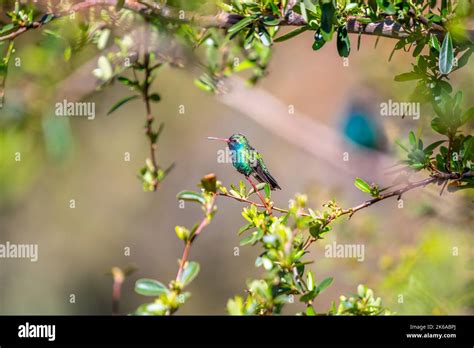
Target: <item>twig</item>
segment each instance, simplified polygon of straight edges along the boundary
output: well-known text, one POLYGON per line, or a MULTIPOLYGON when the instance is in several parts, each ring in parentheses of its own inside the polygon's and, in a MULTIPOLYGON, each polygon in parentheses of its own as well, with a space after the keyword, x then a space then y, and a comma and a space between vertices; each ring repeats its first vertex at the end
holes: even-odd
POLYGON ((121 269, 117 267, 113 267, 111 271, 112 272, 113 280, 112 301, 112 315, 118 315, 119 313, 119 309, 121 294, 121 288, 125 278, 125 274, 124 273, 121 269))
POLYGON ((189 254, 192 244, 196 239, 202 231, 204 227, 208 225, 210 221, 209 216, 212 212, 215 203, 216 195, 214 195, 211 200, 207 204, 204 217, 198 226, 193 235, 186 243, 183 252, 176 277, 176 281, 179 281, 180 278, 184 269, 184 267, 188 259, 189 254))
POLYGON ((5 99, 5 88, 8 72, 8 65, 10 61, 14 48, 14 42, 15 41, 11 40, 8 45, 5 57, 2 60, 0 64, 3 65, 5 69, 4 68, 3 74, 0 74, 0 109, 3 108, 4 103, 5 99))
MULTIPOLYGON (((155 177, 159 167, 156 158, 156 137, 153 131, 153 123, 155 119, 152 113, 150 97, 149 93, 150 85, 150 78, 153 70, 150 67, 150 57, 149 53, 145 53, 144 60, 144 75, 145 75, 143 88, 142 91, 142 96, 145 103, 146 109, 146 134, 149 140, 150 154, 150 158, 153 165, 153 170, 155 177)), ((158 179, 154 177, 153 187, 153 191, 157 190, 159 183, 158 179)))
MULTIPOLYGON (((430 184, 437 182, 443 182, 446 186, 449 180, 458 180, 467 177, 474 177, 474 172, 467 172, 462 175, 455 173, 448 173, 434 174, 428 178, 414 183, 410 183, 404 187, 381 195, 377 197, 351 208, 342 210, 336 213, 330 215, 322 226, 322 228, 326 226, 340 216, 345 215, 349 215, 349 218, 358 211, 368 207, 380 201, 393 197, 397 197, 397 200, 402 198, 401 197, 404 193, 418 187, 424 187, 430 184)), ((317 239, 313 237, 311 239, 307 240, 303 248, 305 250, 317 239)))
MULTIPOLYGON (((157 16, 166 20, 185 23, 192 23, 203 28, 228 28, 244 18, 242 15, 223 12, 213 15, 202 15, 188 11, 184 14, 178 9, 157 3, 147 4, 133 0, 125 0, 123 8, 152 18, 157 16)), ((391 38, 398 38, 405 37, 409 34, 397 23, 390 19, 383 20, 366 24, 359 22, 356 17, 347 17, 346 29, 350 33, 381 36, 391 38)), ((63 17, 75 12, 97 6, 112 7, 117 6, 117 0, 84 0, 83 2, 75 4, 68 10, 54 13, 54 19, 63 17)), ((302 16, 292 11, 291 10, 289 15, 276 18, 279 22, 278 26, 306 26, 307 24, 302 16)), ((0 36, 0 41, 11 40, 32 29, 36 29, 42 27, 45 23, 40 21, 36 21, 26 26, 20 26, 13 31, 3 36, 0 36)), ((474 38, 474 31, 470 30, 469 35, 474 38)), ((423 23, 423 18, 418 16, 418 20, 423 23)), ((433 25, 433 30, 439 30, 433 25)))
MULTIPOLYGON (((455 173, 445 173, 435 172, 428 178, 413 183, 409 183, 405 186, 399 189, 385 193, 351 208, 339 210, 327 217, 321 227, 323 228, 342 215, 349 215, 349 219, 355 213, 376 203, 395 196, 399 200, 403 194, 413 189, 426 186, 433 183, 438 182, 446 184, 451 180, 457 180, 474 177, 474 172, 467 172, 463 174, 455 173)), ((261 204, 247 199, 220 192, 218 195, 234 199, 238 201, 254 205, 263 208, 268 208, 283 213, 288 213, 288 210, 265 204, 261 204)), ((317 238, 312 237, 305 241, 303 248, 305 251, 317 238)), ((306 216, 310 216, 312 215, 302 212, 299 215, 306 216)), ((321 216, 316 218, 322 218, 321 216)))
MULTIPOLYGON (((250 204, 260 208, 265 208, 267 207, 263 204, 259 203, 243 198, 231 195, 227 193, 224 193, 220 192, 216 195, 223 196, 234 199, 241 202, 250 204)), ((272 206, 271 209, 282 213, 288 213, 288 210, 272 206)), ((301 215, 305 215, 309 216, 309 214, 302 213, 304 214, 301 215)))

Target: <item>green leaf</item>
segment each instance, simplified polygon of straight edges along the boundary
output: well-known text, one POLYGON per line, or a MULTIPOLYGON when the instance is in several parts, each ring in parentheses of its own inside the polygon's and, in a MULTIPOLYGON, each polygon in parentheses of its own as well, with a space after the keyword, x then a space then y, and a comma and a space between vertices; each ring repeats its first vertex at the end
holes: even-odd
POLYGON ((358 178, 356 178, 354 184, 357 188, 363 192, 367 193, 371 193, 371 186, 366 182, 362 179, 358 178))
POLYGON ((434 48, 435 50, 439 51, 440 47, 439 46, 439 42, 437 36, 433 34, 431 34, 430 41, 430 46, 434 48))
POLYGON ((197 202, 203 204, 205 204, 205 199, 203 195, 197 192, 191 191, 182 191, 177 195, 177 199, 181 200, 197 202))
POLYGON ((314 290, 307 293, 301 296, 300 299, 301 302, 307 302, 313 300, 318 294, 317 290, 315 288, 314 290))
POLYGON ((350 40, 345 26, 342 26, 338 28, 337 35, 337 49, 340 57, 348 57, 350 53, 350 40))
POLYGON ((162 301, 159 301, 151 303, 143 304, 135 311, 134 315, 164 315, 168 309, 169 308, 165 305, 164 305, 162 301))
POLYGON ((238 235, 240 235, 244 232, 254 227, 255 226, 253 222, 251 222, 241 227, 238 232, 238 235))
POLYGON ((250 244, 254 244, 259 240, 262 238, 264 233, 262 229, 257 229, 256 231, 252 232, 252 234, 244 238, 240 241, 240 246, 242 246, 250 244))
POLYGON ((187 262, 179 279, 177 280, 179 281, 185 286, 189 284, 198 274, 200 269, 199 263, 192 261, 188 262, 187 262))
POLYGON ((116 6, 116 10, 119 11, 124 7, 125 1, 126 0, 117 0, 116 6))
POLYGON ((333 21, 335 13, 335 10, 334 5, 332 1, 328 1, 321 4, 321 9, 322 13, 321 18, 321 33, 325 41, 327 41, 331 40, 332 35, 333 31, 333 21))
POLYGON ((423 150, 425 154, 431 155, 435 148, 436 148, 440 145, 445 142, 445 140, 441 140, 433 143, 428 146, 423 150))
POLYGON ((216 88, 217 87, 208 81, 201 78, 194 80, 194 84, 200 89, 206 92, 211 92, 215 91, 216 88))
POLYGON ((421 52, 423 49, 425 45, 425 41, 424 40, 420 40, 416 42, 416 46, 412 53, 413 57, 417 57, 421 52))
POLYGON ((64 59, 67 63, 71 58, 72 54, 72 48, 71 46, 67 46, 64 51, 63 56, 64 54, 64 59))
POLYGON ((470 48, 457 60, 456 69, 459 69, 468 63, 470 57, 473 52, 473 50, 474 49, 470 48))
POLYGON ((272 42, 272 40, 271 36, 267 30, 263 25, 259 25, 258 28, 259 30, 258 35, 260 39, 260 40, 264 46, 270 46, 272 42))
POLYGON ((0 34, 2 34, 11 30, 16 26, 12 23, 11 23, 9 24, 8 24, 4 26, 0 29, 0 34))
POLYGON ((313 307, 311 305, 307 307, 306 310, 306 315, 309 316, 315 316, 316 314, 316 313, 313 307))
POLYGON ((320 32, 316 32, 314 38, 314 42, 312 46, 313 51, 314 50, 318 50, 323 47, 326 42, 323 36, 320 32))
POLYGON ((265 183, 264 189, 265 191, 265 197, 269 199, 270 199, 271 192, 270 187, 268 183, 265 183))
POLYGON ((309 230, 310 235, 315 238, 318 238, 321 232, 321 225, 320 223, 316 223, 316 224, 310 227, 309 230))
POLYGON ((243 313, 243 299, 239 296, 237 296, 233 299, 229 299, 227 303, 227 310, 230 315, 242 315, 243 313))
POLYGON ((150 95, 149 98, 151 101, 155 102, 159 102, 161 99, 160 95, 156 93, 154 93, 150 95))
POLYGON ((232 35, 232 34, 236 34, 243 29, 252 23, 256 20, 257 16, 253 15, 254 16, 249 16, 244 18, 238 22, 228 29, 228 33, 232 35))
POLYGON ((404 150, 404 151, 409 152, 408 148, 402 144, 399 140, 395 140, 395 142, 398 146, 404 150))
POLYGON ((409 142, 412 146, 413 147, 417 146, 416 145, 416 137, 413 131, 410 131, 409 136, 409 142))
MULTIPOLYGON (((266 183, 258 183, 256 186, 257 190, 259 191, 263 189, 265 187, 266 183)), ((253 187, 248 191, 247 197, 256 192, 255 191, 253 187)), ((243 190, 241 190, 241 195, 243 196, 245 193, 245 186, 243 186, 243 190)), ((242 183, 243 185, 243 182, 242 183)))
POLYGON ((308 30, 308 27, 301 27, 297 29, 296 29, 285 34, 273 40, 276 42, 282 42, 292 38, 308 30))
POLYGON ((394 14, 396 11, 393 1, 385 0, 376 0, 376 2, 379 8, 383 10, 383 12, 387 13, 388 14, 394 14))
POLYGON ((317 292, 320 293, 326 289, 326 288, 330 286, 333 281, 333 279, 334 278, 330 277, 325 279, 318 285, 317 290, 317 292))
POLYGON ((438 80, 436 83, 444 90, 448 93, 451 93, 452 91, 452 86, 446 81, 442 80, 438 80))
POLYGON ((242 239, 239 243, 240 246, 244 246, 250 244, 254 242, 254 234, 252 234, 242 239))
POLYGON ((186 228, 182 226, 175 226, 175 231, 178 238, 186 242, 187 240, 188 242, 190 235, 191 237, 191 232, 186 228))
POLYGON ((346 8, 345 6, 345 11, 347 12, 357 8, 358 6, 358 4, 356 3, 347 3, 346 8))
POLYGON ((136 281, 135 286, 135 292, 142 295, 147 296, 154 296, 156 297, 168 292, 168 290, 165 285, 164 285, 160 282, 156 280, 150 279, 140 279, 136 281))
POLYGON ((99 50, 103 50, 106 46, 110 36, 111 32, 111 30, 109 29, 104 29, 100 34, 99 38, 97 42, 97 47, 99 50))
POLYGON ((474 115, 474 107, 472 107, 466 111, 461 117, 461 125, 463 125, 467 123, 474 115))
POLYGON ((128 78, 123 76, 119 76, 117 79, 119 82, 127 86, 134 86, 138 85, 138 83, 137 81, 133 81, 128 78))
POLYGON ((453 62, 454 58, 453 51, 453 46, 451 37, 449 33, 449 32, 445 35, 439 55, 439 69, 442 74, 446 75, 450 73, 453 67, 453 62))
POLYGON ((129 102, 130 101, 139 98, 139 96, 138 95, 134 95, 125 98, 119 101, 111 107, 112 108, 108 111, 107 115, 109 115, 111 114, 122 106, 129 102))
POLYGON ((312 272, 313 271, 308 271, 307 278, 307 287, 309 291, 312 291, 315 287, 314 276, 312 272))
POLYGON ((395 76, 394 80, 399 82, 406 81, 415 80, 420 79, 420 75, 418 73, 414 72, 409 72, 407 73, 403 73, 395 76))
POLYGON ((267 26, 275 26, 279 24, 280 23, 280 19, 276 17, 272 16, 266 16, 262 18, 262 23, 267 26))
POLYGON ((474 137, 470 137, 468 140, 464 141, 463 148, 463 162, 467 163, 467 161, 472 160, 474 159, 474 137))

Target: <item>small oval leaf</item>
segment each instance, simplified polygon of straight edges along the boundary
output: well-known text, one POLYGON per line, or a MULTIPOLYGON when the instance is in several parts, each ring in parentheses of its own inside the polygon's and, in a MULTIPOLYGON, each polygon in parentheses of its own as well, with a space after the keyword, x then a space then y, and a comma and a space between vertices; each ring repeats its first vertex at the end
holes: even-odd
POLYGON ((358 178, 356 178, 354 184, 357 188, 363 192, 367 193, 371 193, 371 186, 362 179, 358 178))
POLYGON ((181 200, 198 202, 199 203, 203 204, 205 203, 205 199, 202 194, 192 191, 180 191, 182 192, 178 193, 177 198, 181 200))
POLYGON ((179 279, 178 279, 183 285, 184 286, 188 285, 198 274, 200 269, 199 263, 192 261, 188 262, 187 262, 179 279))
POLYGON ((164 293, 168 292, 168 290, 165 285, 164 285, 160 282, 156 280, 150 279, 140 279, 136 281, 135 286, 135 291, 139 294, 146 296, 159 296, 164 293))

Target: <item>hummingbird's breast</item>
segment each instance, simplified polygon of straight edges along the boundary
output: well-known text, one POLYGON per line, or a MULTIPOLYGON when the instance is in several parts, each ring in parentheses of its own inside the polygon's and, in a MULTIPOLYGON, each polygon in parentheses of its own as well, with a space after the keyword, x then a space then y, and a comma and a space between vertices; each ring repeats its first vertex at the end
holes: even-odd
POLYGON ((246 150, 244 146, 232 146, 234 147, 230 148, 232 152, 232 162, 235 169, 242 174, 246 175, 247 176, 251 174, 252 170, 247 149, 246 150))

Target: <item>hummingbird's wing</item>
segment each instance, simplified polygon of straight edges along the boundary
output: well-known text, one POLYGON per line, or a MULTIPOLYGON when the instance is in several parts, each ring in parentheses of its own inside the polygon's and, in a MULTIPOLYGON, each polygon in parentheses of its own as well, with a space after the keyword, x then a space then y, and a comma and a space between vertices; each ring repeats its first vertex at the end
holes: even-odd
POLYGON ((250 151, 252 156, 251 156, 253 160, 249 161, 252 169, 252 173, 259 182, 264 182, 270 185, 271 190, 281 189, 276 180, 272 177, 263 161, 262 157, 255 149, 251 148, 250 151))

